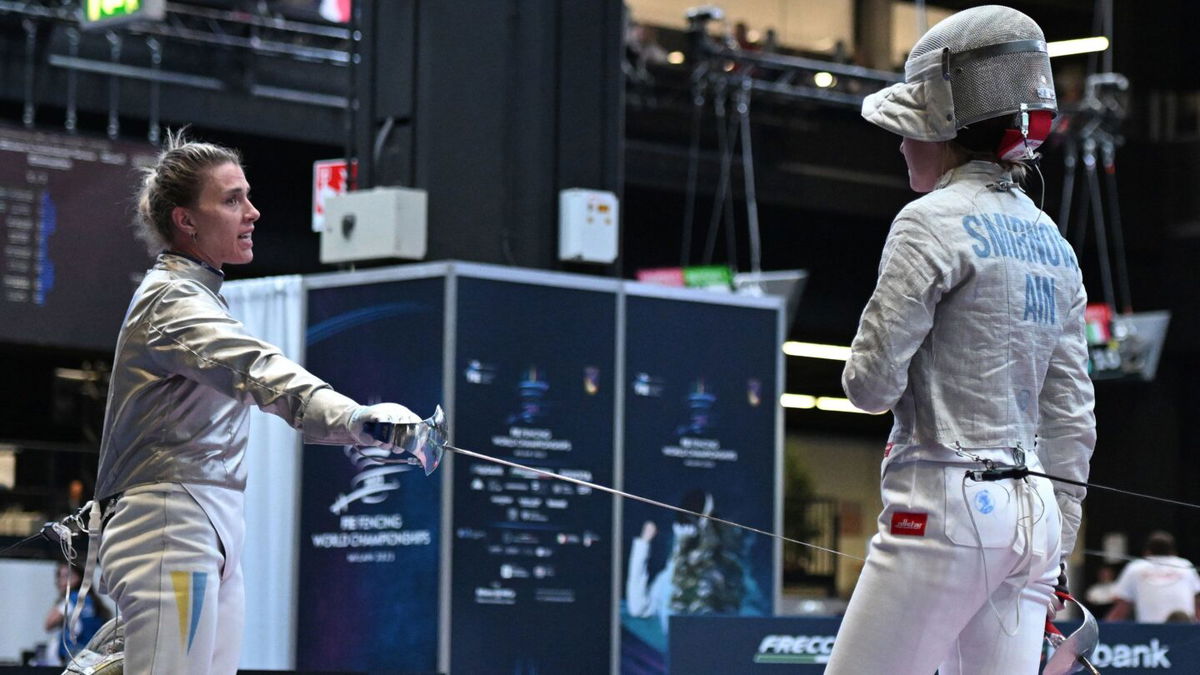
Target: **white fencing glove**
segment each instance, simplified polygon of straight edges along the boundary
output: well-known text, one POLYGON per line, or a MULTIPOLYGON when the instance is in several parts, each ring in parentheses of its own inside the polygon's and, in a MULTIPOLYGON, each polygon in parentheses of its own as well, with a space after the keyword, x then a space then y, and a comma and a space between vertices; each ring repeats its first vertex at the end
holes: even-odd
POLYGON ((361 446, 373 446, 393 451, 394 447, 390 442, 383 441, 364 431, 364 425, 370 422, 374 422, 401 425, 420 423, 422 419, 406 407, 396 403, 382 403, 369 406, 360 406, 353 414, 350 421, 350 430, 361 446))

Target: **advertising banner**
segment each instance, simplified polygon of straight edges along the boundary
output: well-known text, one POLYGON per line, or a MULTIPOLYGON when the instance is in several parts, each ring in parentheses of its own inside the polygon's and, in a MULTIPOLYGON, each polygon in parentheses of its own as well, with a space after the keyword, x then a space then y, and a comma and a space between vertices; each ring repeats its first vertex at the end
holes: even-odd
MULTIPOLYGON (((768 531, 775 531, 777 424, 777 374, 779 312, 775 309, 631 295, 626 299, 624 427, 624 489, 632 493, 768 531)), ((629 500, 623 506, 623 595, 620 606, 622 674, 667 673, 668 626, 671 616, 702 614, 762 616, 771 613, 774 594, 773 542, 764 536, 629 500)))
POLYGON ((819 674, 825 671, 840 622, 840 617, 727 617, 675 616, 670 621, 670 646, 671 672, 693 675, 723 675, 730 673, 778 672, 819 674))
MULTIPOLYGON (((610 671, 613 501, 610 496, 573 484, 458 454, 453 464, 453 582, 451 592, 450 671, 456 673, 522 675, 580 672, 610 671)), ((542 470, 610 486, 613 476, 616 291, 557 287, 460 276, 457 288, 454 442, 461 447, 542 470)))
MULTIPOLYGON (((365 670, 434 671, 437 659, 439 529, 441 504, 440 473, 427 478, 416 466, 375 464, 353 447, 305 445, 302 474, 297 631, 297 668, 303 670, 365 670)), ((364 404, 392 401, 404 404, 424 418, 442 401, 444 280, 439 278, 316 289, 309 292, 305 363, 314 372, 322 374, 335 389, 364 404)))
MULTIPOLYGON (((725 675, 729 673, 775 673, 785 670, 789 673, 824 673, 840 622, 839 617, 766 617, 762 618, 678 616, 671 619, 670 644, 671 672, 692 675, 725 675)), ((1100 642, 1093 655, 1092 664, 1103 673, 1117 672, 1130 675, 1152 675, 1156 673, 1200 673, 1200 624, 1157 624, 1101 623, 1100 642)), ((1055 622, 1068 635, 1078 627, 1078 623, 1055 622)), ((866 644, 863 648, 881 648, 866 644)))

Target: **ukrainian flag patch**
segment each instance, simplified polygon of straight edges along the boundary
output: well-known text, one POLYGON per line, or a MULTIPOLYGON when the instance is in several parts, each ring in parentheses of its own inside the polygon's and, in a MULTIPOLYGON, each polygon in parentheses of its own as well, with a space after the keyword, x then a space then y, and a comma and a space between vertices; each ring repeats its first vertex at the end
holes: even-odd
POLYGON ((176 600, 179 622, 181 643, 185 643, 189 652, 199 625, 199 621, 203 608, 207 578, 207 572, 172 571, 170 573, 176 600))

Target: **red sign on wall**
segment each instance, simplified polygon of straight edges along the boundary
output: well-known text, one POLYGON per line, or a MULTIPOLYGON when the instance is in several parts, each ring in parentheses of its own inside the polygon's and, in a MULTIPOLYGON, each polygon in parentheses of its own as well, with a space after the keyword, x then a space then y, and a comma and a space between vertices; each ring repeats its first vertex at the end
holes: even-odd
MULTIPOLYGON (((314 232, 320 232, 324 230, 325 203, 328 196, 344 194, 349 190, 346 167, 346 161, 341 158, 331 160, 318 160, 313 163, 312 220, 312 228, 314 232)), ((355 170, 357 165, 355 161, 355 170)))

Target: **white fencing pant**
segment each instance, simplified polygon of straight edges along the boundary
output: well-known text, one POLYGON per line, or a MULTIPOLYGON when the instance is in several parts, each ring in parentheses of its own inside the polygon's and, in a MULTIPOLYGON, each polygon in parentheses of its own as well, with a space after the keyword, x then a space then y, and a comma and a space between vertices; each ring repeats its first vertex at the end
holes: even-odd
MULTIPOLYGON (((977 483, 963 478, 968 470, 982 468, 978 463, 903 460, 895 454, 883 467, 882 493, 884 506, 865 564, 836 639, 826 675, 862 675, 869 672, 902 675, 980 675, 1033 675, 1038 673, 1046 610, 1058 577, 1061 519, 1049 480, 1042 478, 977 483)), ((1030 469, 1041 470, 1032 452, 1027 458, 1030 469)))
POLYGON ((116 603, 125 627, 125 675, 222 675, 236 673, 240 655, 244 620, 244 589, 240 563, 227 570, 224 546, 206 513, 182 485, 161 484, 128 490, 117 502, 101 536, 100 561, 103 571, 102 582, 116 603))

